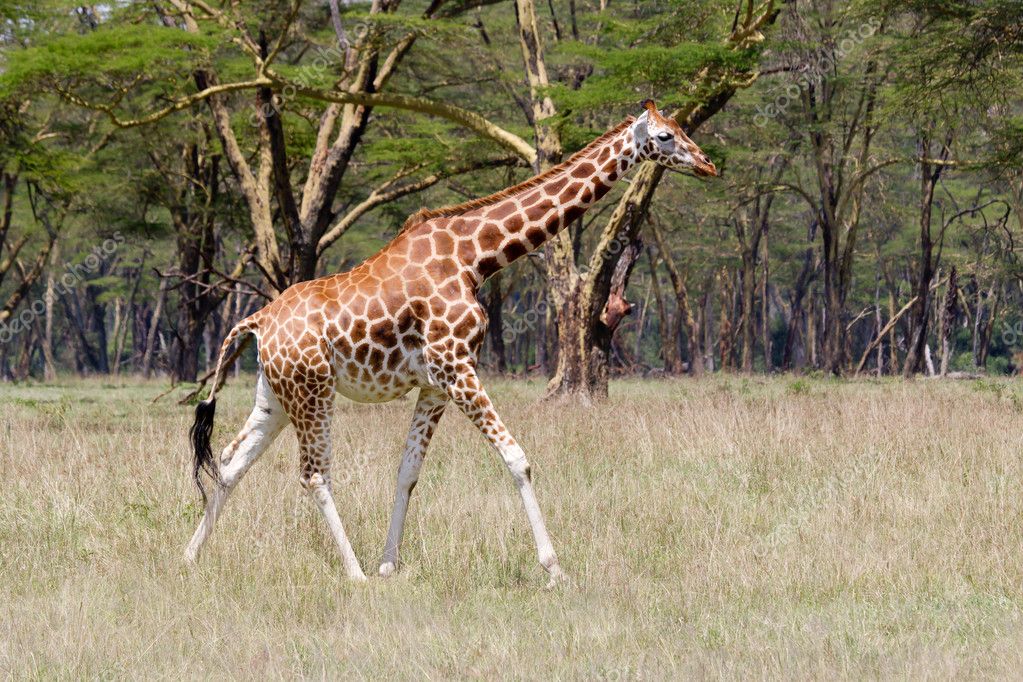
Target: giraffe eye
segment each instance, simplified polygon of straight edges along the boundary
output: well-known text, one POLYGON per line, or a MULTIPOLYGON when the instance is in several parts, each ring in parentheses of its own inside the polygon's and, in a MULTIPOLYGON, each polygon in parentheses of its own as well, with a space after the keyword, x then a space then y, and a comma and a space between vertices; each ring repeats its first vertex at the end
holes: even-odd
POLYGON ((672 140, 673 135, 669 133, 665 132, 657 135, 658 140, 665 142, 672 140))

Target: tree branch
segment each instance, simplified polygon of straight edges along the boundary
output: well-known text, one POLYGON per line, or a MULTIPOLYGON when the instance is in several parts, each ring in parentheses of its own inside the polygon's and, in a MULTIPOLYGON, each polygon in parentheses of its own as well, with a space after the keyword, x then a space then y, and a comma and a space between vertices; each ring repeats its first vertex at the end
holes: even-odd
POLYGON ((447 171, 441 171, 401 185, 394 185, 404 175, 400 173, 379 187, 374 189, 367 198, 352 208, 321 237, 318 244, 318 253, 322 253, 347 231, 358 219, 374 208, 404 196, 424 190, 445 179, 480 169, 514 165, 519 159, 515 157, 505 157, 455 167, 447 171))
POLYGON ((278 87, 290 86, 298 95, 321 101, 377 107, 387 107, 413 111, 446 119, 466 127, 484 138, 489 139, 517 155, 528 163, 533 164, 536 158, 536 151, 527 141, 511 132, 504 129, 476 112, 446 103, 409 95, 361 92, 326 91, 300 86, 271 72, 267 73, 278 87))
POLYGON ((298 95, 325 102, 396 108, 444 118, 461 125, 507 149, 532 165, 536 159, 536 151, 526 140, 492 122, 476 112, 446 103, 408 95, 361 92, 326 91, 300 86, 268 70, 265 75, 251 80, 227 84, 209 85, 197 92, 177 100, 173 104, 144 116, 128 119, 120 119, 112 106, 88 101, 61 86, 56 86, 57 92, 67 100, 79 106, 106 114, 113 124, 122 128, 138 127, 159 121, 171 114, 222 94, 268 87, 282 88, 288 85, 298 95))
POLYGON ((66 100, 83 108, 104 113, 114 125, 120 128, 132 128, 154 123, 173 113, 180 111, 217 95, 269 86, 273 84, 271 80, 261 77, 252 80, 204 87, 200 91, 174 101, 171 105, 141 117, 129 119, 119 118, 112 105, 90 102, 57 84, 54 86, 57 93, 66 100))

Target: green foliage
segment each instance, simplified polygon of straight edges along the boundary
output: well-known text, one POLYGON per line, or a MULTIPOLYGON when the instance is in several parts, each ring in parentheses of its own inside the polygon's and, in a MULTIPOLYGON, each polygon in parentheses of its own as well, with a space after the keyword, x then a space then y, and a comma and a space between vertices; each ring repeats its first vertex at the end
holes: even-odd
POLYGON ((1023 65, 1023 4, 1013 0, 942 0, 938 2, 895 2, 878 0, 874 9, 893 27, 886 32, 889 39, 889 53, 892 60, 892 76, 899 105, 914 111, 947 113, 954 108, 972 103, 979 97, 981 103, 1010 100, 1023 84, 1020 70, 1023 65))
MULTIPOLYGON (((754 233, 752 207, 774 198, 754 267, 755 369, 797 364, 787 347, 794 313, 803 313, 800 342, 819 341, 824 294, 818 177, 823 167, 845 189, 865 164, 896 160, 865 182, 845 310, 854 362, 877 330, 873 306, 880 303, 882 323, 909 299, 920 259, 918 149, 920 130, 955 131, 953 159, 964 162, 945 172, 935 203, 934 231, 960 208, 993 198, 1000 203, 951 223, 942 246, 939 280, 956 264, 964 294, 983 320, 1015 324, 1020 318, 1018 251, 1023 131, 1020 3, 1010 0, 855 0, 785 3, 779 25, 764 30, 765 40, 740 50, 726 42, 739 4, 732 0, 666 0, 605 4, 556 0, 536 5, 563 151, 568 155, 638 108, 647 96, 669 110, 707 97, 692 85, 701 72, 733 84, 753 70, 763 75, 692 135, 722 171, 721 179, 702 181, 666 173, 650 208, 650 221, 665 231, 667 251, 685 280, 690 306, 715 362, 739 343, 742 242, 754 233), (845 137, 850 122, 861 121, 867 83, 877 83, 871 147, 864 162, 858 159, 861 136, 845 137), (847 35, 865 25, 877 32, 846 45, 847 35), (820 104, 816 119, 803 109, 812 97, 820 104), (770 171, 779 157, 787 163, 779 180, 770 171), (815 136, 831 140, 817 156, 815 136)), ((292 0, 210 4, 232 16, 223 26, 198 11, 200 35, 164 25, 152 2, 121 2, 91 7, 59 0, 0 0, 3 46, 0 71, 0 166, 19 175, 12 234, 31 238, 21 260, 45 238, 24 190, 26 180, 44 189, 42 208, 68 210, 60 242, 62 261, 77 263, 113 231, 128 236, 114 263, 82 285, 80 305, 111 306, 131 295, 126 274, 146 259, 139 299, 151 307, 159 295, 157 274, 179 268, 183 245, 213 242, 212 267, 229 273, 253 242, 250 210, 206 105, 202 102, 137 130, 115 130, 102 113, 72 106, 56 89, 69 90, 94 105, 112 106, 121 118, 144 115, 196 91, 194 69, 208 66, 221 84, 249 80, 259 73, 252 56, 236 42, 244 32, 283 47, 272 62, 275 72, 307 89, 331 90, 345 75, 327 3, 302 3, 292 18, 292 0), (191 174, 196 160, 216 169, 215 181, 191 174), (213 234, 198 234, 208 216, 213 234)), ((350 37, 382 49, 370 71, 407 35, 416 42, 381 90, 463 107, 530 142, 535 134, 513 2, 445 2, 435 18, 424 18, 428 0, 405 0, 394 13, 369 16, 366 3, 342 3, 342 21, 350 37)), ((378 106, 351 151, 351 162, 332 197, 335 220, 388 181, 410 182, 476 162, 480 166, 377 208, 360 220, 322 256, 319 273, 348 269, 384 245, 412 211, 493 193, 532 174, 527 164, 503 165, 509 151, 448 120, 378 106)), ((656 368, 663 361, 667 320, 658 320, 653 278, 668 318, 679 309, 672 283, 644 225, 645 254, 636 267, 629 296, 638 312, 618 330, 616 341, 640 366, 656 368)), ((544 258, 521 260, 504 278, 506 324, 531 320, 515 341, 514 362, 524 370, 539 358, 537 306, 548 286, 544 258)), ((282 89, 274 93, 281 115, 290 184, 301 204, 326 102, 282 89)), ((221 96, 243 159, 257 169, 262 141, 255 91, 245 90, 221 96)), ((587 258, 626 179, 572 233, 580 264, 587 258)), ((196 295, 175 278, 159 332, 172 343, 178 328, 166 329, 196 295)), ((297 242, 282 219, 281 194, 269 178, 272 220, 285 262, 297 242)), ((956 321, 954 366, 972 370, 972 330, 962 309, 956 321)), ((988 370, 1007 368, 1013 349, 994 333, 988 370)), ((817 384, 798 379, 786 386, 794 396, 817 392, 817 384)), ((908 330, 902 323, 894 331, 897 358, 904 357, 908 330)), ((261 285, 263 276, 249 263, 241 279, 261 285)), ((1 284, 0 304, 17 281, 14 271, 1 284)), ((811 366, 821 358, 805 349, 799 362, 811 366)), ((932 315, 931 351, 938 348, 932 315)))
POLYGON ((658 104, 669 107, 680 105, 689 99, 684 87, 704 68, 714 68, 722 70, 748 68, 752 63, 750 54, 733 51, 721 45, 701 43, 681 43, 670 46, 649 45, 619 50, 609 50, 581 43, 567 42, 561 49, 562 54, 584 59, 594 67, 596 73, 585 81, 583 86, 575 90, 565 85, 552 87, 552 93, 561 109, 572 111, 599 111, 615 105, 634 104, 643 97, 653 95, 659 98, 658 104))
POLYGON ((51 144, 46 144, 29 133, 28 127, 33 122, 11 104, 0 104, 0 165, 10 172, 16 172, 23 180, 35 183, 51 192, 60 193, 72 192, 81 187, 77 173, 81 166, 81 151, 51 144))
POLYGON ((192 35, 176 29, 150 24, 127 26, 105 26, 84 34, 46 36, 31 47, 8 54, 3 75, 0 79, 0 96, 8 96, 16 90, 23 90, 43 84, 86 81, 105 82, 109 79, 133 81, 142 78, 162 77, 176 80, 189 73, 193 67, 206 59, 218 43, 217 35, 192 35))
POLYGON ((990 132, 990 142, 985 147, 984 157, 988 165, 1000 171, 1017 172, 1023 167, 1023 112, 1018 114, 1002 117, 993 122, 990 132))

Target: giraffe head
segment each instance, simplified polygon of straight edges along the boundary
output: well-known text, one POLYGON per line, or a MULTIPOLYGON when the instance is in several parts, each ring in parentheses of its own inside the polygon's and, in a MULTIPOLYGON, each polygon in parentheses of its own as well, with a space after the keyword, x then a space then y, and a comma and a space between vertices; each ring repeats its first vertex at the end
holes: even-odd
POLYGON ((685 133, 676 121, 661 114, 657 109, 653 101, 648 99, 643 102, 645 110, 636 120, 632 127, 637 152, 640 159, 653 161, 671 170, 692 170, 696 175, 713 177, 719 175, 716 167, 702 151, 685 133))

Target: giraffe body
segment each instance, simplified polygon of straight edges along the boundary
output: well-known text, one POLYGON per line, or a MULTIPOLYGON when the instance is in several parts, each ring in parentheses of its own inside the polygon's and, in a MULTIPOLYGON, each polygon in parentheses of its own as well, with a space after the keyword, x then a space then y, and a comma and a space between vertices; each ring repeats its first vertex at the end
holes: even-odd
POLYGON ((421 390, 399 468, 395 504, 379 571, 386 576, 395 570, 408 502, 431 437, 448 402, 453 402, 480 430, 506 464, 519 490, 537 545, 539 561, 555 581, 563 577, 531 484, 526 455, 506 429, 476 374, 476 361, 486 330, 486 317, 476 293, 486 278, 541 245, 600 199, 627 170, 641 160, 653 159, 669 167, 693 168, 699 174, 714 175, 717 171, 674 121, 663 118, 650 103, 640 119, 627 119, 562 164, 526 182, 480 200, 434 211, 421 211, 408 220, 403 230, 382 250, 351 271, 297 284, 227 334, 217 371, 228 348, 243 332, 257 336, 261 371, 257 383, 256 405, 243 430, 224 450, 218 464, 202 453, 209 451, 213 396, 197 409, 196 478, 205 467, 220 481, 206 502, 206 512, 186 551, 186 559, 195 560, 230 491, 288 422, 295 426, 301 452, 300 483, 311 492, 340 548, 347 572, 354 578, 364 578, 330 493, 330 424, 337 394, 360 402, 386 402, 418 388, 421 390))

